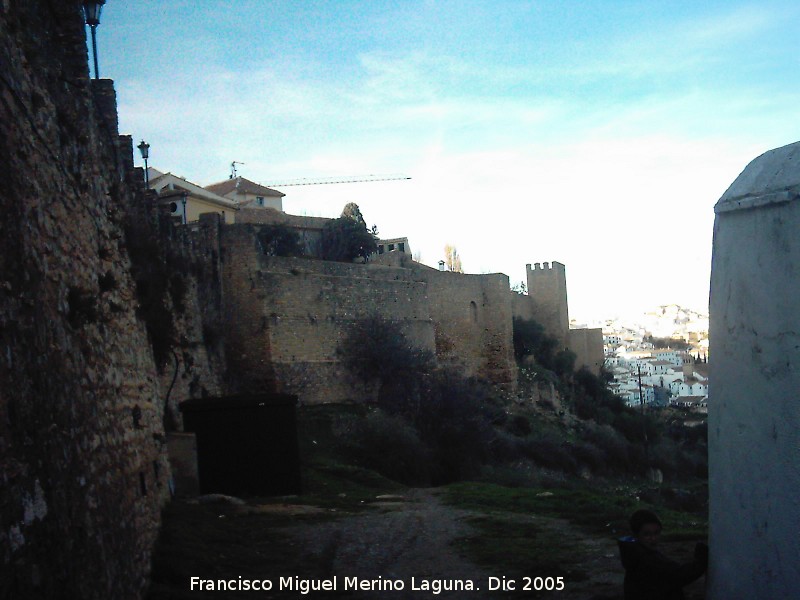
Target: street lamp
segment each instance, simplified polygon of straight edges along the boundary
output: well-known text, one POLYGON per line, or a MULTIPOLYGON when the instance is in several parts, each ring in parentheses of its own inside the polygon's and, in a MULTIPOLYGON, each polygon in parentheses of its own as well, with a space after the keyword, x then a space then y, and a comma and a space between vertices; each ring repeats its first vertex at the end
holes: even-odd
POLYGON ((137 146, 141 153, 142 159, 143 157, 145 168, 144 166, 145 180, 146 188, 149 189, 149 182, 148 165, 149 151, 150 145, 143 140, 141 140, 140 144, 137 146))
POLYGON ((83 0, 83 9, 86 23, 91 30, 94 64, 95 79, 99 79, 99 73, 97 53, 96 34, 96 29, 100 22, 100 15, 106 0, 83 0))

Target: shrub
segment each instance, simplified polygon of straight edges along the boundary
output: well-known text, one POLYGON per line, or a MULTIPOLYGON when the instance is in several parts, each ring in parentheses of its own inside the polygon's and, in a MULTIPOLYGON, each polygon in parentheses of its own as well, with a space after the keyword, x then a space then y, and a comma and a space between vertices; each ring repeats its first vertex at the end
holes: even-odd
POLYGON ((627 471, 631 469, 632 465, 631 457, 629 449, 630 443, 618 432, 608 425, 592 426, 588 427, 584 435, 588 441, 592 443, 604 453, 607 462, 611 470, 620 471, 627 471))
POLYGON ((409 415, 423 439, 431 448, 434 453, 437 470, 433 474, 433 483, 439 484, 458 480, 478 472, 480 464, 491 457, 492 444, 496 437, 492 424, 498 419, 502 409, 494 403, 487 388, 478 381, 468 380, 445 373, 438 373, 430 377, 421 391, 420 400, 416 413, 409 415))
POLYGON ((263 252, 268 256, 293 257, 299 257, 304 255, 304 245, 300 235, 297 231, 283 224, 271 224, 260 227, 257 237, 263 252))
POLYGON ((372 469, 393 480, 409 485, 430 483, 431 453, 414 428, 400 416, 387 414, 379 410, 375 410, 354 422, 344 441, 344 451, 362 466, 372 469))
POLYGON ((365 259, 378 251, 377 243, 376 228, 368 229, 357 205, 350 203, 345 208, 341 216, 326 223, 323 229, 321 239, 321 253, 324 260, 351 262, 357 258, 365 259))
POLYGON ((546 334, 542 325, 536 321, 514 317, 513 322, 513 343, 515 356, 519 362, 530 355, 540 364, 548 368, 552 368, 553 359, 558 343, 556 339, 546 334))
POLYGON ((524 451, 527 456, 535 461, 537 465, 570 473, 575 473, 578 469, 578 463, 572 449, 566 442, 561 434, 551 431, 537 432, 526 439, 524 451))
POLYGON ((431 371, 436 361, 432 353, 414 346, 405 336, 400 323, 386 319, 380 316, 372 316, 353 323, 340 342, 336 352, 346 369, 362 383, 379 383, 379 402, 391 412, 406 412, 411 409, 402 407, 412 398, 418 395, 417 389, 424 374, 431 371), (392 407, 395 403, 401 405, 392 407))

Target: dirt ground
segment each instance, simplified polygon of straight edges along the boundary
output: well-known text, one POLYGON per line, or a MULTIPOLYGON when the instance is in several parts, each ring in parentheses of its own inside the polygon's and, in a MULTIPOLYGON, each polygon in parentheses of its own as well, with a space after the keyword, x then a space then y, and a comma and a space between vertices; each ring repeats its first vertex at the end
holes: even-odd
MULTIPOLYGON (((410 489, 401 496, 378 499, 374 510, 319 523, 293 524, 284 530, 293 549, 301 552, 329 578, 337 577, 337 592, 313 592, 304 597, 331 597, 412 599, 428 597, 451 598, 559 598, 567 600, 622 600, 623 571, 619 561, 615 540, 587 535, 565 521, 531 515, 517 518, 535 520, 537 525, 574 540, 576 556, 582 557, 581 569, 589 578, 579 581, 564 580, 564 589, 560 591, 523 591, 524 581, 515 575, 516 590, 490 590, 490 577, 497 584, 505 578, 508 585, 509 574, 498 568, 488 571, 475 565, 458 552, 456 541, 474 533, 468 521, 479 513, 455 509, 442 503, 436 489, 410 489), (344 591, 345 578, 378 580, 372 591, 344 591), (474 589, 434 592, 435 581, 471 581, 474 589), (403 590, 384 588, 389 580, 403 582, 403 590), (431 589, 424 589, 426 581, 431 589)), ((664 544, 664 551, 678 559, 688 560, 688 544, 664 544)), ((686 589, 689 600, 703 600, 703 579, 686 589)), ((549 573, 530 573, 532 588, 537 582, 534 577, 549 577, 549 573)), ((266 507, 262 510, 293 510, 289 507, 266 507)), ((292 597, 285 592, 272 597, 292 597)), ((307 506, 296 510, 308 510, 307 506)))

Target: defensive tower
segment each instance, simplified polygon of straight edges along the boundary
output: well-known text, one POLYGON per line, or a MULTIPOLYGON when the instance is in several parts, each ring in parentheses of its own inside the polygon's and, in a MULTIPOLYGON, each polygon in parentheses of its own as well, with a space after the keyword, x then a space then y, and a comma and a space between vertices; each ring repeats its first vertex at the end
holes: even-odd
POLYGON ((546 262, 526 265, 526 271, 528 294, 534 303, 538 321, 544 326, 546 333, 558 339, 562 348, 568 347, 569 322, 565 268, 564 264, 554 261, 550 263, 546 262))

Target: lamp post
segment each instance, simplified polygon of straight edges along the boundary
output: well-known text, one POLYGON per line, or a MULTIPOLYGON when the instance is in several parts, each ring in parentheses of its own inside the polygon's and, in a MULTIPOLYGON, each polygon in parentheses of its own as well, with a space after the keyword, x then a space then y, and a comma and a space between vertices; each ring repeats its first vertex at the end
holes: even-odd
POLYGON ((96 39, 96 29, 100 22, 100 15, 106 0, 83 0, 83 8, 86 24, 90 26, 93 52, 95 80, 99 78, 99 74, 96 39))
POLYGON ((143 140, 141 140, 140 144, 137 146, 141 153, 141 155, 144 161, 144 167, 145 181, 146 189, 149 189, 149 182, 148 165, 149 151, 150 145, 143 140))

